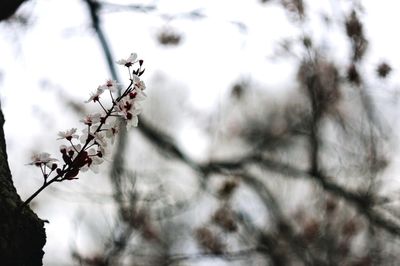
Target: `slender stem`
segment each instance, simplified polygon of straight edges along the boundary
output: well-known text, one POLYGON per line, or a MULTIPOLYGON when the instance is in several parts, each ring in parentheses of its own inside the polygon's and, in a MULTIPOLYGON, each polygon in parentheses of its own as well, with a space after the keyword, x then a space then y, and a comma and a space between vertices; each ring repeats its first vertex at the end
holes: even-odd
POLYGON ((79 153, 79 152, 73 143, 72 140, 69 140, 70 143, 72 147, 75 151, 79 153))
POLYGON ((132 76, 131 72, 130 67, 127 67, 129 74, 130 80, 132 80, 132 76))
POLYGON ((100 101, 100 99, 98 102, 101 107, 103 110, 103 111, 107 113, 107 110, 106 109, 100 101))
POLYGON ((109 91, 111 99, 112 99, 112 102, 114 105, 115 101, 111 91, 109 91))
POLYGON ((39 193, 52 183, 56 181, 56 179, 60 176, 58 175, 57 175, 48 182, 46 182, 34 193, 26 200, 24 201, 20 207, 20 211, 21 210, 31 202, 39 193))

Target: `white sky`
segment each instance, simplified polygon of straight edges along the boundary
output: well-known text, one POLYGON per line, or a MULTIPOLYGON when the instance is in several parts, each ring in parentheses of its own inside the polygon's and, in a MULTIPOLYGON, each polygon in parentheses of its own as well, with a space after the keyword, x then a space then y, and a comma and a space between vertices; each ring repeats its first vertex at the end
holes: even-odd
MULTIPOLYGON (((158 3, 158 11, 149 14, 122 12, 103 14, 104 27, 116 58, 126 57, 130 52, 137 52, 145 61, 146 69, 145 78, 150 99, 152 95, 152 81, 157 87, 157 95, 165 95, 165 99, 176 99, 182 106, 174 106, 176 114, 181 109, 206 114, 219 108, 232 84, 240 79, 250 79, 256 86, 271 92, 271 97, 277 97, 292 83, 294 65, 292 60, 267 60, 275 55, 278 41, 282 38, 292 37, 298 32, 287 19, 285 12, 276 4, 261 5, 256 1, 243 0, 239 1, 193 1, 165 0, 158 3), (183 43, 177 47, 166 48, 157 44, 155 36, 163 27, 171 27, 183 34, 183 43), (177 14, 196 9, 200 10, 208 17, 201 20, 179 19, 167 22, 160 18, 160 14, 177 14), (244 34, 231 21, 245 23, 248 31, 244 34), (155 79, 161 75, 165 76, 166 86, 160 86, 155 79)), ((30 13, 33 24, 25 31, 9 29, 7 24, 0 25, 0 71, 2 75, 0 95, 6 119, 5 128, 10 162, 16 186, 24 199, 40 184, 40 178, 23 164, 29 162, 29 154, 34 147, 40 147, 51 153, 56 153, 59 145, 55 140, 58 131, 78 126, 77 117, 65 116, 65 111, 55 92, 43 87, 42 81, 47 80, 62 87, 67 95, 78 101, 86 100, 90 92, 110 77, 99 45, 90 30, 86 6, 77 0, 38 0, 34 6, 26 5, 26 12, 30 13)), ((384 59, 390 63, 395 71, 386 84, 385 89, 375 90, 379 83, 371 78, 371 92, 384 99, 392 96, 391 92, 398 89, 398 72, 400 39, 394 27, 400 25, 397 1, 378 1, 364 0, 366 33, 371 43, 366 65, 365 74, 372 76, 377 63, 384 59)), ((310 0, 313 10, 312 15, 313 35, 319 45, 336 52, 335 57, 339 64, 347 55, 347 43, 337 27, 327 31, 319 17, 321 11, 331 14, 339 14, 347 9, 348 1, 328 1, 310 0), (339 2, 338 8, 332 9, 332 2, 339 2)), ((51 198, 59 204, 63 204, 64 216, 51 216, 59 205, 51 204, 41 210, 40 216, 51 220, 51 224, 47 225, 48 239, 47 252, 57 256, 69 248, 71 238, 54 237, 62 226, 69 232, 74 231, 69 219, 75 212, 66 201, 51 198)), ((207 142, 201 140, 202 130, 189 122, 181 123, 180 144, 194 156, 200 157, 207 148, 207 142), (199 141, 194 143, 191 139, 199 137, 199 141)), ((74 191, 76 184, 59 185, 61 190, 74 191)), ((125 72, 121 71, 121 78, 126 77, 125 72)))

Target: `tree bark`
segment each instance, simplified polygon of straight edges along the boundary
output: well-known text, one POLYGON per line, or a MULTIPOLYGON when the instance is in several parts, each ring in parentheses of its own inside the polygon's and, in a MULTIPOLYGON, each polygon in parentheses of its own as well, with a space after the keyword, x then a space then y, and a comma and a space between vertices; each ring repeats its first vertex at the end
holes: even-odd
POLYGON ((0 21, 8 18, 15 13, 15 12, 18 8, 25 0, 1 0, 0 7, 0 21))
MULTIPOLYGON (((31 266, 42 265, 42 261, 44 253, 42 249, 46 241, 46 237, 44 227, 44 222, 27 206, 22 210, 18 207, 23 203, 17 192, 13 184, 12 178, 8 162, 4 132, 3 127, 5 120, 0 106, 0 265, 5 266, 31 266)), ((0 3, 0 21, 8 18, 14 13, 24 0, 2 0, 0 3)))
POLYGON ((46 237, 44 228, 44 224, 30 208, 26 207, 21 211, 19 207, 22 202, 13 184, 7 158, 6 147, 3 128, 4 122, 4 117, 0 107, 0 265, 20 266, 29 265, 29 266, 42 265, 43 252, 42 249, 46 241, 46 237))

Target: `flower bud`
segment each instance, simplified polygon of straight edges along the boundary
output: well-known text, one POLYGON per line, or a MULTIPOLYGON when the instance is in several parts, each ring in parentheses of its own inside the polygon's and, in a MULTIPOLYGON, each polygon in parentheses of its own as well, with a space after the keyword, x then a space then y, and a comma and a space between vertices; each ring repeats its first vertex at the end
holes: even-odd
POLYGON ((77 168, 73 168, 65 174, 64 178, 69 180, 76 179, 75 177, 79 174, 79 169, 77 168))
POLYGON ((60 147, 60 151, 62 154, 66 154, 67 147, 65 145, 61 145, 60 147))
POLYGON ((137 93, 138 92, 133 91, 129 93, 129 97, 130 99, 134 99, 136 97, 137 93))

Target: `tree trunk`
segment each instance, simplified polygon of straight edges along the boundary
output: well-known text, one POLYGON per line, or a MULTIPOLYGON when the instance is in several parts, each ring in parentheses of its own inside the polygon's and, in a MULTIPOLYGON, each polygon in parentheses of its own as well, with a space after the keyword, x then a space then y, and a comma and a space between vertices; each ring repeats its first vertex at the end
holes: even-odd
POLYGON ((42 265, 42 260, 44 252, 42 250, 46 240, 45 230, 43 226, 44 224, 29 207, 25 207, 22 212, 18 207, 23 203, 17 193, 12 181, 11 174, 7 160, 6 147, 3 128, 4 117, 0 108, 0 264, 5 266, 10 265, 20 266, 27 265, 31 266, 42 265))
POLYGON ((0 21, 6 19, 15 13, 15 12, 18 8, 25 0, 1 0, 0 7, 0 21))
MULTIPOLYGON (((36 214, 27 206, 21 211, 19 207, 22 202, 14 187, 11 174, 8 163, 5 139, 3 127, 5 120, 0 106, 0 265, 5 266, 31 266, 42 265, 42 259, 44 253, 42 249, 46 241, 46 237, 44 227, 44 222, 38 218, 36 214)), ((13 14, 24 0, 2 0, 0 3, 0 21, 8 18, 13 14)))

